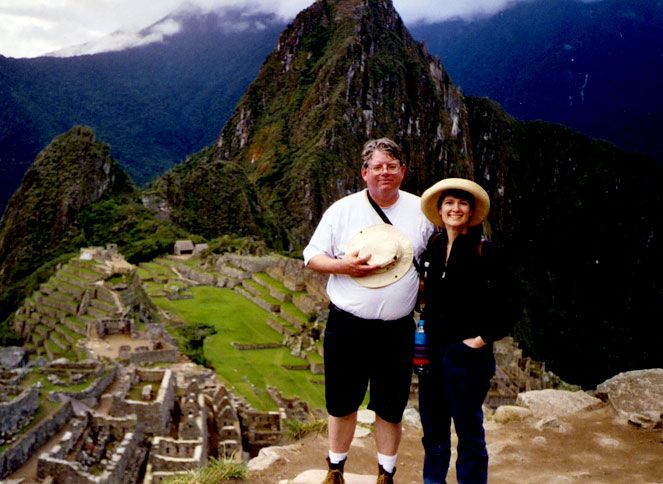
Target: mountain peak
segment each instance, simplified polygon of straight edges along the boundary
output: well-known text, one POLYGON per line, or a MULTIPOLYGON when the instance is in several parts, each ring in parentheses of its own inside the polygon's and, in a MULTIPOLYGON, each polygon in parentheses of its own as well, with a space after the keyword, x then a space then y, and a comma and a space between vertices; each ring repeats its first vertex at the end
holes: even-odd
POLYGON ((53 252, 70 238, 70 230, 76 217, 84 207, 98 200, 107 193, 114 190, 131 190, 132 186, 128 178, 111 158, 108 145, 98 142, 92 129, 85 126, 76 126, 64 134, 55 138, 37 157, 26 173, 20 188, 11 198, 0 223, 0 289, 6 288, 9 284, 30 273, 42 256, 53 252))
MULTIPOLYGON (((199 158, 168 177, 168 188, 162 183, 162 188, 177 200, 183 199, 174 195, 172 182, 205 200, 214 191, 213 186, 229 186, 224 180, 200 176, 214 163, 231 164, 244 174, 257 192, 253 201, 261 218, 254 226, 269 227, 261 235, 287 249, 301 248, 307 241, 321 212, 336 199, 362 186, 357 158, 366 139, 390 136, 403 146, 405 158, 410 168, 405 188, 415 191, 423 190, 424 181, 441 172, 447 162, 471 155, 465 150, 466 121, 463 114, 461 93, 453 85, 443 66, 412 38, 389 0, 319 0, 301 12, 281 35, 276 48, 268 58, 222 131, 210 156, 199 158)), ((204 208, 210 211, 203 216, 181 205, 179 222, 210 236, 237 226, 233 221, 222 222, 216 215, 228 209, 212 200, 204 208)))

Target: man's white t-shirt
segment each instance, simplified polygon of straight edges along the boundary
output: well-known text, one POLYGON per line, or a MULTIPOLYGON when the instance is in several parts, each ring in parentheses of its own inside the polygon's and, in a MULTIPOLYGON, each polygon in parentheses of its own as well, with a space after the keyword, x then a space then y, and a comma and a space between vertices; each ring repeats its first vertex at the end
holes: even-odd
MULTIPOLYGON (((354 281, 350 276, 331 274, 327 286, 328 296, 335 306, 356 316, 366 319, 394 320, 406 316, 414 309, 419 285, 419 277, 413 265, 404 277, 389 285, 379 288, 367 288, 354 281)), ((340 259, 344 257, 347 244, 360 230, 372 225, 384 223, 367 198, 367 190, 362 191, 339 199, 326 210, 308 245, 303 252, 305 265, 316 255, 326 255, 333 258, 340 259)), ((408 236, 413 245, 414 255, 418 259, 423 251, 434 228, 422 213, 420 205, 420 197, 399 190, 399 199, 392 205, 382 210, 395 227, 408 236)))

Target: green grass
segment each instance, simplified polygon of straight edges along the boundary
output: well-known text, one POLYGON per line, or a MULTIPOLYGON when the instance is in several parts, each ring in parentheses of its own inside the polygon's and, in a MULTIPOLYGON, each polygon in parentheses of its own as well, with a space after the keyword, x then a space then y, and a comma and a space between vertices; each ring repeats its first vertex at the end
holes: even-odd
POLYGON ((153 273, 150 271, 142 267, 138 267, 136 271, 138 276, 142 281, 151 280, 153 277, 153 273))
POLYGON ((323 357, 317 353, 312 351, 307 353, 307 358, 310 362, 315 363, 323 363, 323 357))
POLYGON ((298 320, 304 325, 308 323, 310 318, 305 314, 291 302, 282 302, 281 305, 281 311, 286 312, 292 316, 293 316, 298 320))
MULTIPOLYGON (((45 395, 52 391, 69 392, 73 393, 82 391, 89 387, 95 379, 93 378, 87 378, 80 383, 69 385, 54 385, 48 380, 47 375, 41 373, 37 370, 33 370, 21 381, 20 386, 23 388, 28 388, 38 382, 42 383, 41 394, 45 395)), ((65 382, 68 379, 65 375, 58 377, 65 382)), ((110 369, 103 373, 102 377, 106 375, 110 369)))
POLYGON ((270 304, 281 305, 283 303, 270 295, 269 289, 250 279, 246 279, 245 283, 256 290, 259 297, 265 301, 270 304))
POLYGON ((175 278, 176 276, 174 272, 168 267, 160 263, 154 262, 144 262, 139 265, 139 267, 150 273, 154 276, 160 276, 168 278, 175 278))
POLYGON ((266 392, 267 385, 273 386, 279 389, 285 397, 297 397, 306 401, 314 408, 324 408, 324 387, 310 382, 310 372, 287 370, 280 365, 302 364, 303 360, 291 356, 287 348, 256 350, 238 350, 232 347, 232 342, 247 343, 280 343, 283 337, 265 323, 270 314, 230 289, 200 286, 191 288, 193 299, 171 301, 164 298, 154 298, 154 302, 161 308, 178 317, 187 324, 210 324, 216 329, 216 333, 205 340, 203 347, 204 355, 221 379, 231 386, 258 410, 277 410, 276 405, 266 392))
POLYGON ((327 432, 328 423, 328 419, 319 419, 308 422, 304 422, 294 419, 290 419, 286 422, 287 426, 288 437, 292 440, 299 440, 312 433, 318 434, 327 432))
POLYGON ((248 472, 245 464, 231 460, 213 458, 208 461, 207 465, 201 468, 170 478, 165 481, 168 484, 216 484, 228 480, 245 480, 247 476, 248 472))
POLYGON ((270 276, 267 273, 261 272, 254 274, 254 277, 274 288, 278 289, 281 292, 285 294, 294 294, 294 292, 286 287, 282 282, 275 279, 270 276))

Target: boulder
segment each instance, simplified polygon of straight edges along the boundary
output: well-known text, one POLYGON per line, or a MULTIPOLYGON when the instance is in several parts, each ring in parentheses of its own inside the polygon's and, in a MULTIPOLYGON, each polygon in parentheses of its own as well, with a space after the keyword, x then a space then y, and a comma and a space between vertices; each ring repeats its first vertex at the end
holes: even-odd
POLYGON ((511 421, 520 421, 532 416, 532 410, 521 406, 506 405, 502 405, 496 409, 494 414, 492 420, 498 423, 507 423, 511 421))
POLYGON ((563 417, 598 408, 603 405, 602 401, 582 391, 575 392, 560 390, 547 389, 525 392, 519 394, 516 401, 516 405, 528 408, 537 419, 552 417, 563 417))
POLYGON ((0 348, 0 368, 13 369, 20 367, 26 366, 28 362, 27 352, 21 347, 11 346, 13 347, 4 347, 0 348))
POLYGON ((619 414, 635 425, 649 429, 663 426, 663 369, 656 369, 638 370, 621 373, 600 384, 596 390, 597 397, 609 402, 619 414))
POLYGON ((357 422, 369 425, 375 424, 375 412, 371 410, 363 409, 357 412, 357 422))
POLYGON ((409 407, 405 409, 403 416, 403 420, 404 424, 411 426, 418 429, 422 429, 421 419, 419 413, 414 407, 409 407))
POLYGON ((287 455, 298 447, 295 445, 291 446, 273 446, 261 448, 257 456, 249 460, 247 467, 250 472, 255 472, 267 469, 278 462, 287 462, 287 455))

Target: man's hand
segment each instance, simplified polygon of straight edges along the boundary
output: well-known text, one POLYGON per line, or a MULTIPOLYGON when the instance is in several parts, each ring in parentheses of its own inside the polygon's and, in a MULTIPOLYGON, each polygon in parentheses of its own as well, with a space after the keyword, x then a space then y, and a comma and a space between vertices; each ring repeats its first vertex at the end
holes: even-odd
POLYGON ((370 260, 371 256, 370 254, 363 257, 359 257, 359 250, 351 253, 346 253, 344 257, 340 260, 341 264, 341 270, 339 273, 348 275, 354 277, 361 277, 369 275, 380 268, 377 266, 372 266, 367 264, 368 260, 370 260))
POLYGON ((486 345, 486 344, 482 337, 478 336, 474 338, 470 338, 463 340, 463 343, 468 346, 474 349, 478 349, 481 348, 486 345))
POLYGON ((361 277, 369 275, 379 269, 379 266, 373 266, 366 264, 371 256, 369 255, 363 257, 359 257, 359 250, 351 253, 346 253, 342 259, 338 259, 332 258, 326 255, 315 255, 309 262, 308 267, 319 272, 329 274, 342 274, 354 277, 361 277))

